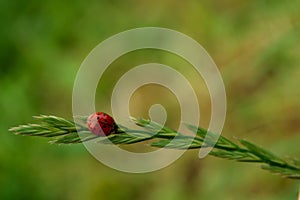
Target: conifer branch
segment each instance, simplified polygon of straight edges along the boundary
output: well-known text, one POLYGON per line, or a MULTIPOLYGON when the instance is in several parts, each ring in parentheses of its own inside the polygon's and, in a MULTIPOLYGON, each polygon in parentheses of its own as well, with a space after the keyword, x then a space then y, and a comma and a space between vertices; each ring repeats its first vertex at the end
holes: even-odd
POLYGON ((186 126, 195 133, 195 137, 190 136, 179 133, 170 128, 149 120, 132 118, 136 125, 144 128, 144 130, 132 130, 120 125, 116 132, 106 137, 100 137, 92 134, 86 126, 86 117, 78 117, 80 123, 76 123, 63 118, 54 116, 41 115, 39 116, 33 117, 40 122, 36 124, 21 125, 8 130, 18 135, 46 137, 51 138, 50 143, 57 144, 73 144, 93 140, 100 143, 107 144, 112 143, 118 145, 124 145, 137 143, 145 141, 150 141, 153 147, 161 148, 182 149, 197 149, 204 147, 214 147, 212 151, 209 154, 216 157, 247 163, 260 163, 262 168, 263 169, 290 179, 300 179, 300 160, 289 160, 283 159, 264 149, 246 140, 238 140, 239 144, 228 139, 222 136, 218 138, 217 143, 213 146, 213 140, 218 136, 202 128, 187 124, 186 126), (205 144, 204 139, 207 135, 208 140, 205 144))

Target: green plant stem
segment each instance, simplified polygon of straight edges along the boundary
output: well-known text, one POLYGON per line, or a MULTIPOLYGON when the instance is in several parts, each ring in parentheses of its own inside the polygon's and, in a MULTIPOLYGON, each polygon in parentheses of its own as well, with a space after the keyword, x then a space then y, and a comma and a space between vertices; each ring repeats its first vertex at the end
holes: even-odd
POLYGON ((94 140, 96 142, 106 144, 127 145, 146 141, 150 141, 151 146, 159 148, 182 149, 196 149, 208 147, 213 147, 212 151, 209 154, 216 157, 247 163, 258 163, 263 164, 262 169, 275 173, 287 178, 294 179, 300 179, 300 161, 296 160, 285 160, 262 148, 246 140, 238 140, 240 144, 238 144, 222 136, 219 136, 202 128, 191 125, 185 125, 196 134, 194 136, 190 136, 179 133, 172 129, 149 120, 132 118, 133 122, 138 126, 142 127, 144 130, 132 130, 120 125, 118 131, 106 137, 96 136, 89 131, 86 126, 86 117, 78 117, 77 123, 55 116, 50 116, 43 115, 35 117, 39 122, 38 124, 21 125, 8 130, 18 135, 49 137, 51 138, 50 143, 57 144, 72 144, 85 142, 94 140))

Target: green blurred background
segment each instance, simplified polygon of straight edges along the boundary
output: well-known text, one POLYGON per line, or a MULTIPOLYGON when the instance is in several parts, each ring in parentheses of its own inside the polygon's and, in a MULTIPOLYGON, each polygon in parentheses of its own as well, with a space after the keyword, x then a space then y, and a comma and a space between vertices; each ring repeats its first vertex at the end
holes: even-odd
MULTIPOLYGON (((218 1, 180 1, 176 0, 152 1, 70 1, 48 0, 44 1, 0 0, 0 110, 1 114, 0 131, 0 199, 171 199, 273 199, 296 199, 299 188, 299 182, 280 178, 261 170, 258 166, 227 161, 211 157, 199 160, 195 150, 188 151, 176 162, 163 170, 146 174, 125 174, 106 167, 93 158, 82 145, 59 146, 49 145, 45 139, 16 136, 7 131, 9 127, 33 121, 31 116, 41 114, 52 114, 68 118, 72 118, 72 92, 73 82, 81 63, 90 51, 100 42, 112 35, 131 28, 147 26, 159 26, 174 29, 190 36, 203 45, 219 67, 227 90, 228 106, 227 118, 223 134, 231 138, 235 136, 248 139, 283 156, 299 157, 300 131, 300 108, 299 104, 300 86, 300 1, 259 0, 249 1, 230 0, 218 1)), ((187 63, 173 55, 163 52, 147 50, 129 53, 112 64, 102 82, 97 94, 97 110, 108 110, 112 84, 130 67, 151 61, 167 64, 185 73, 190 73, 187 63)), ((159 90, 165 92, 163 88, 141 88, 133 99, 131 107, 134 114, 144 116, 150 104, 157 101, 154 94, 159 90)), ((199 98, 202 118, 201 124, 206 128, 210 117, 209 98, 203 82, 199 77, 195 77, 192 81, 199 98)), ((178 120, 178 106, 169 93, 165 97, 159 100, 164 102, 174 101, 174 105, 167 108, 170 117, 166 124, 175 127, 178 120)))

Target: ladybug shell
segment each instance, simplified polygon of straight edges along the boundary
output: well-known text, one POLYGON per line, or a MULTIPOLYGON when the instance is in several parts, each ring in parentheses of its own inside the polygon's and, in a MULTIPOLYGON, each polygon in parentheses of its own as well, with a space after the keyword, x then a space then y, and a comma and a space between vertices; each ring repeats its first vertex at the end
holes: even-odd
POLYGON ((113 118, 107 114, 103 112, 97 112, 95 113, 90 115, 87 120, 87 125, 89 130, 94 134, 98 136, 107 136, 116 131, 117 127, 117 126, 115 123, 113 118))

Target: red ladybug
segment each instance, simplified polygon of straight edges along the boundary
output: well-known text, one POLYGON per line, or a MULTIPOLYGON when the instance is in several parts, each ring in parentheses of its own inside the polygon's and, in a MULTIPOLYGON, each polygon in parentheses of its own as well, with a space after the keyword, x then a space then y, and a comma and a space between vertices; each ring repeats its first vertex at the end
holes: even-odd
POLYGON ((103 112, 97 112, 95 113, 90 115, 87 120, 87 125, 89 130, 94 134, 98 136, 107 136, 117 131, 117 127, 118 128, 112 117, 107 114, 103 112))

